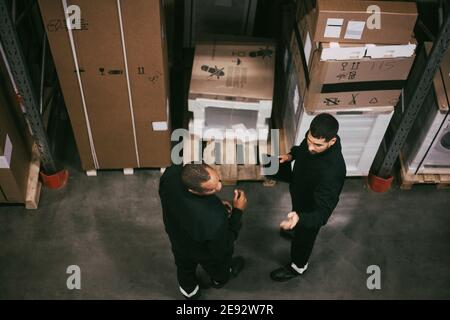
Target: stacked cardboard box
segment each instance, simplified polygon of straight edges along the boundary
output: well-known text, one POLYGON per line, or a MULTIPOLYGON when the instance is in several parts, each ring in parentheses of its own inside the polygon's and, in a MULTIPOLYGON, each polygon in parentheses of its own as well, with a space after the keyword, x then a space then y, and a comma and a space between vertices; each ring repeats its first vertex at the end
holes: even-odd
POLYGON ((298 2, 297 18, 291 41, 291 48, 293 67, 295 74, 291 83, 297 84, 295 103, 290 103, 288 98, 286 104, 294 106, 294 113, 286 108, 286 113, 295 114, 295 124, 289 126, 295 128, 295 133, 288 134, 291 138, 288 144, 299 143, 303 138, 312 116, 323 112, 334 113, 338 118, 344 115, 354 117, 360 120, 341 121, 341 133, 354 130, 348 126, 369 132, 363 139, 356 141, 350 137, 342 137, 343 151, 349 175, 367 175, 370 167, 398 100, 415 58, 414 53, 416 45, 413 35, 413 29, 417 16, 417 11, 414 3, 389 1, 329 0, 308 0, 298 2), (371 12, 373 5, 380 9, 381 29, 370 29, 371 12))
POLYGON ((84 170, 147 167, 165 167, 170 164, 170 134, 168 77, 164 23, 160 1, 133 0, 100 0, 96 1, 78 0, 69 3, 80 8, 80 29, 68 28, 66 22, 69 11, 65 0, 40 0, 39 3, 64 97, 70 118, 82 164, 84 170))
POLYGON ((275 47, 270 41, 255 41, 251 42, 228 42, 200 43, 196 45, 188 102, 189 110, 194 114, 189 126, 190 132, 204 139, 224 139, 226 133, 230 133, 227 138, 237 139, 240 132, 244 134, 251 140, 267 140, 269 129, 269 120, 271 116, 274 83, 275 47))

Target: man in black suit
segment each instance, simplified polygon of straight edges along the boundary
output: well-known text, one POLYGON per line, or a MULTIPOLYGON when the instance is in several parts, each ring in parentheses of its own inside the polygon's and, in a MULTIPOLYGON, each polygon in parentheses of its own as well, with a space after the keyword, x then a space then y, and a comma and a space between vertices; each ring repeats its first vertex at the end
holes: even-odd
POLYGON ((292 148, 290 153, 280 156, 280 163, 295 161, 290 184, 290 191, 292 202, 292 210, 280 225, 281 231, 292 238, 290 254, 290 263, 271 272, 271 279, 280 282, 287 281, 304 273, 308 267, 308 261, 312 251, 316 237, 321 227, 326 224, 331 214, 337 205, 343 186, 346 174, 346 168, 341 149, 340 139, 337 134, 339 127, 338 121, 331 115, 324 113, 315 117, 311 123, 310 128, 301 144, 292 148))
POLYGON ((200 295, 200 284, 196 274, 197 265, 201 265, 211 278, 211 285, 216 288, 220 288, 231 278, 236 276, 243 269, 244 261, 242 257, 233 258, 234 244, 240 230, 243 211, 247 205, 246 194, 240 190, 235 190, 233 204, 220 200, 215 194, 221 190, 222 184, 219 176, 215 170, 206 164, 186 164, 185 166, 173 165, 166 169, 160 180, 159 192, 162 205, 165 228, 170 240, 177 270, 177 276, 181 293, 187 299, 198 299, 200 295))

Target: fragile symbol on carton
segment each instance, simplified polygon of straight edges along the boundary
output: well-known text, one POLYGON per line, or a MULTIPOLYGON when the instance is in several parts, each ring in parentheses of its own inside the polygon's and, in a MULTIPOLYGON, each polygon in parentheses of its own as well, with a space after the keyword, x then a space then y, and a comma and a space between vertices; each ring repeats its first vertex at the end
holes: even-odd
POLYGON ((325 98, 324 103, 328 106, 330 106, 339 105, 340 101, 339 98, 325 98))
POLYGON ((153 83, 157 82, 159 79, 161 75, 162 77, 162 73, 158 71, 156 71, 154 75, 149 77, 148 78, 149 81, 153 83))
POLYGON ((206 65, 202 65, 201 68, 202 71, 208 72, 210 73, 209 77, 217 76, 217 79, 220 79, 220 77, 225 75, 224 70, 223 72, 224 68, 225 67, 221 68, 216 67, 218 66, 210 67, 206 65))
POLYGON ((99 69, 101 76, 102 76, 106 75, 104 74, 105 68, 101 68, 103 67, 99 68, 99 69))
POLYGON ((273 53, 273 50, 269 49, 269 46, 266 46, 266 48, 258 48, 261 49, 257 51, 253 51, 249 53, 249 56, 253 58, 260 57, 264 58, 267 57, 271 58, 273 53))

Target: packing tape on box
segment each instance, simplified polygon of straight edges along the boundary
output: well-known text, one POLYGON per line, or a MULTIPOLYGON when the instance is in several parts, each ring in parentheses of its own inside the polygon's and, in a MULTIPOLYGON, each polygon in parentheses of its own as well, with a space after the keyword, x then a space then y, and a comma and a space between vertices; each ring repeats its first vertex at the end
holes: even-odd
POLYGON ((87 129, 91 152, 93 159, 95 169, 99 169, 99 166, 94 143, 89 117, 87 112, 87 108, 85 98, 83 87, 79 70, 80 70, 78 62, 78 59, 76 51, 74 39, 69 17, 68 12, 67 0, 61 0, 64 9, 64 13, 67 23, 67 28, 74 62, 77 72, 76 71, 77 78, 82 100, 82 102, 87 129))
POLYGON ((129 104, 132 122, 133 133, 135 148, 137 163, 138 167, 140 167, 140 160, 137 141, 136 129, 135 125, 134 112, 132 96, 129 76, 128 65, 128 61, 127 57, 125 39, 124 34, 121 5, 120 2, 122 0, 117 0, 117 5, 119 18, 121 37, 123 51, 125 67, 127 83, 128 92, 129 100, 129 104))

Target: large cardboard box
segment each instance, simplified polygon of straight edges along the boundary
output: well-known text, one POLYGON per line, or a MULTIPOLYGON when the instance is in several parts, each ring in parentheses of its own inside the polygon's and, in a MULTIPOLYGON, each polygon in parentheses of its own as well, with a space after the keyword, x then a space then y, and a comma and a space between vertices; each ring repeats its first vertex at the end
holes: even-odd
POLYGON ((265 138, 268 134, 268 120, 271 118, 274 87, 275 47, 271 40, 252 40, 254 41, 236 42, 225 41, 209 43, 200 43, 196 45, 194 60, 190 85, 188 103, 189 111, 193 113, 193 121, 190 126, 190 131, 207 139, 211 138, 205 132, 215 130, 237 129, 258 131, 263 129, 265 138))
POLYGON ((410 41, 417 18, 417 8, 415 2, 379 1, 339 0, 317 0, 317 17, 314 29, 314 41, 319 42, 343 42, 383 44, 405 44, 410 41), (380 28, 376 28, 368 29, 373 25, 368 20, 372 15, 372 11, 367 9, 371 6, 377 6, 380 10, 380 28))
POLYGON ((5 98, 3 87, 0 87, 0 203, 25 203, 28 178, 31 158, 30 153, 22 136, 16 125, 10 106, 5 98))
POLYGON ((170 164, 170 134, 168 96, 168 77, 164 23, 160 1, 134 0, 130 1, 98 0, 94 1, 82 0, 71 1, 71 5, 79 6, 81 14, 81 30, 67 30, 62 0, 38 0, 65 101, 71 121, 83 168, 84 170, 99 169, 149 167, 164 167, 170 164))
POLYGON ((320 61, 318 52, 314 58, 311 72, 310 73, 310 82, 305 100, 305 107, 308 111, 317 110, 327 110, 335 108, 353 108, 351 109, 393 106, 397 104, 401 91, 408 76, 409 72, 415 57, 384 59, 368 59, 336 61, 320 61))

